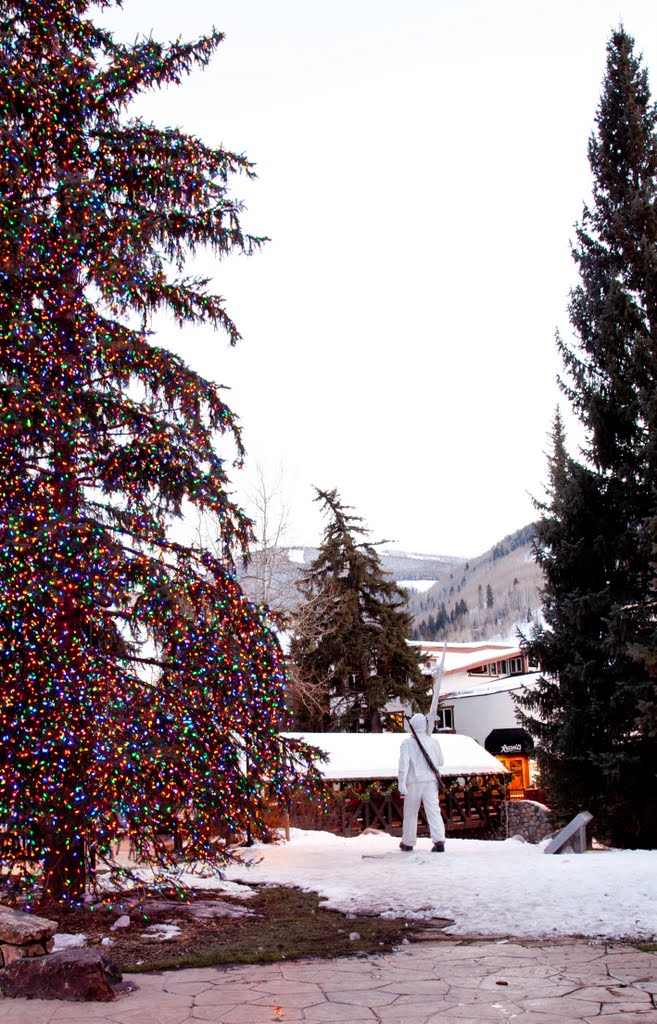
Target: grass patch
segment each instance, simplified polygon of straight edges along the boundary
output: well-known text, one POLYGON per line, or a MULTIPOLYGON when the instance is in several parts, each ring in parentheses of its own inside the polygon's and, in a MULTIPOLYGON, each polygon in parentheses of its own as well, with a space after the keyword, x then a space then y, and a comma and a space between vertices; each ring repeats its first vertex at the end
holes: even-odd
MULTIPOLYGON (((167 944, 165 948, 141 941, 139 935, 126 934, 119 945, 108 950, 109 957, 127 973, 166 970, 225 964, 269 963, 286 959, 325 958, 390 951, 406 937, 422 930, 424 922, 364 916, 350 916, 325 908, 317 895, 294 888, 266 886, 257 888, 257 894, 245 904, 253 912, 251 916, 196 922, 191 929, 185 924, 185 935, 167 944), (358 933, 359 938, 349 939, 352 933, 358 933)), ((427 921, 426 926, 435 928, 435 922, 427 921)))

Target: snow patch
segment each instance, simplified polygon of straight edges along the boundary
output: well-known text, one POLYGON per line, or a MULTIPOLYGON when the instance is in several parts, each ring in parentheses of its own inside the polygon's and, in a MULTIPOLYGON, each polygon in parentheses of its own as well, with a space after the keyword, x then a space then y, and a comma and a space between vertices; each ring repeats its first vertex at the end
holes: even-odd
POLYGON ((244 866, 232 865, 226 870, 234 880, 246 876, 249 881, 298 886, 318 893, 330 907, 347 913, 423 919, 450 918, 456 923, 446 930, 453 935, 506 935, 516 937, 549 937, 583 935, 590 939, 655 941, 657 931, 657 850, 597 850, 569 857, 545 855, 543 846, 511 840, 499 841, 447 839, 445 856, 430 854, 430 839, 420 839, 412 855, 399 851, 399 839, 384 833, 347 838, 324 832, 292 829, 290 843, 258 845, 240 852, 244 866))
POLYGON ((404 558, 424 561, 453 562, 457 559, 449 556, 410 552, 394 549, 386 548, 381 550, 381 554, 387 556, 394 558, 404 558))
POLYGON ((424 593, 432 587, 439 581, 435 579, 419 579, 415 580, 398 580, 397 582, 399 586, 407 590, 419 593, 424 593))
POLYGON ((181 933, 181 928, 174 924, 161 923, 148 926, 144 931, 144 934, 154 941, 171 941, 181 933))
POLYGON ((53 952, 72 948, 83 947, 86 945, 88 937, 84 934, 55 933, 54 940, 53 952))

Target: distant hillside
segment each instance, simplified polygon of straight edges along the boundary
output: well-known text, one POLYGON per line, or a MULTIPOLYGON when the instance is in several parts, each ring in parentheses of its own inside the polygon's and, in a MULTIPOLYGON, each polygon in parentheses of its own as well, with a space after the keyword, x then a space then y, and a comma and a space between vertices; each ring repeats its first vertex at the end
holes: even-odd
POLYGON ((448 583, 443 580, 421 593, 410 591, 409 608, 414 617, 415 629, 413 639, 448 640, 504 639, 513 637, 517 626, 528 627, 540 617, 542 574, 532 555, 533 525, 528 525, 503 539, 482 555, 450 571, 448 583))
MULTIPOLYGON (((384 569, 409 592, 409 608, 414 619, 416 639, 476 640, 512 637, 516 624, 525 625, 539 615, 541 574, 531 555, 534 527, 530 525, 505 537, 484 554, 472 559, 379 549, 379 553, 384 569)), ((299 600, 297 581, 305 566, 314 560, 318 552, 316 547, 281 548, 254 552, 247 566, 242 566, 241 583, 251 599, 282 611, 293 612, 299 600)))
MULTIPOLYGON (((283 611, 293 611, 299 599, 296 583, 304 568, 317 558, 318 547, 301 547, 289 548, 279 547, 254 552, 247 565, 241 567, 240 580, 248 596, 259 603, 266 603, 283 611)), ((457 572, 465 562, 463 558, 383 550, 378 551, 383 567, 395 579, 422 587, 426 582, 447 581, 453 572, 457 572)))

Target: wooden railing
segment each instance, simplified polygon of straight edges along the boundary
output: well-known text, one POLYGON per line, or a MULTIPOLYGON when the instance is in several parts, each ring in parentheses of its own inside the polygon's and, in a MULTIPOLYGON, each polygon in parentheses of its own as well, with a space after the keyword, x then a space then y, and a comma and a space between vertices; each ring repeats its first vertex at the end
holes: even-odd
POLYGON ((515 788, 511 787, 508 791, 508 799, 513 800, 530 800, 545 804, 548 801, 544 790, 537 787, 515 788))
MULTIPOLYGON (((290 824, 295 827, 323 830, 346 836, 356 835, 369 828, 376 828, 393 835, 401 835, 403 816, 403 800, 396 788, 378 790, 371 783, 364 785, 363 792, 349 786, 329 795, 327 812, 323 814, 314 804, 295 802, 290 809, 290 824)), ((464 789, 450 787, 441 793, 441 810, 447 834, 457 835, 473 831, 496 832, 501 823, 501 806, 505 798, 504 790, 500 787, 484 788, 476 786, 469 786, 464 789)), ((422 807, 418 815, 418 836, 425 836, 430 833, 422 807)))
POLYGON ((447 832, 459 834, 465 831, 478 830, 494 831, 499 827, 501 819, 501 805, 504 799, 503 790, 497 789, 485 790, 481 788, 468 788, 466 789, 453 789, 441 795, 441 809, 447 832))

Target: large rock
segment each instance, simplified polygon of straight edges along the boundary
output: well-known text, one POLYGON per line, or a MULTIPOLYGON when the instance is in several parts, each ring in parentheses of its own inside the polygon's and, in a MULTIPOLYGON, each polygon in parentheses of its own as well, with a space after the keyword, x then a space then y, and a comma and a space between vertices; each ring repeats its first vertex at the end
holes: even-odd
POLYGON ((70 948, 41 957, 18 959, 0 971, 0 991, 7 997, 16 997, 81 1001, 110 1001, 114 999, 122 977, 118 968, 97 949, 70 948))
POLYGON ((32 914, 14 910, 4 906, 0 906, 0 943, 5 943, 17 946, 21 946, 39 942, 45 939, 51 939, 58 927, 58 923, 32 914))

